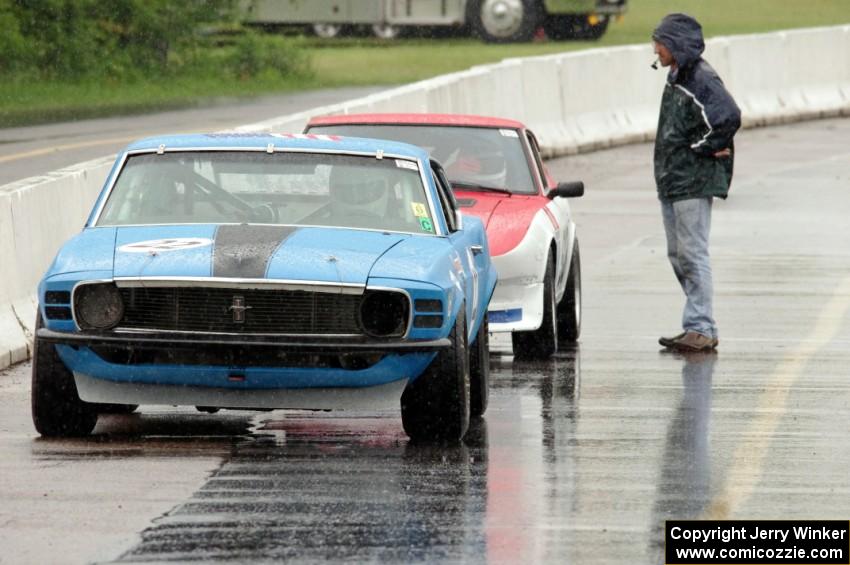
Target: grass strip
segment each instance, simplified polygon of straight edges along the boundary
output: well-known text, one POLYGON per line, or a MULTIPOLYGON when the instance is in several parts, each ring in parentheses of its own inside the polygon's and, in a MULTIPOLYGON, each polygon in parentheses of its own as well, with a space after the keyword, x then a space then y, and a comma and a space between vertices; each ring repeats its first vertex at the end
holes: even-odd
POLYGON ((491 45, 469 38, 416 39, 385 41, 369 38, 326 40, 312 39, 299 42, 311 62, 311 75, 297 78, 266 72, 250 80, 222 79, 213 71, 169 78, 155 78, 127 83, 93 80, 83 83, 65 83, 18 79, 0 81, 0 127, 201 105, 221 97, 243 97, 320 88, 367 85, 394 85, 407 83, 507 58, 540 55, 606 46, 646 43, 648 52, 651 32, 665 14, 677 11, 691 13, 702 23, 706 36, 759 33, 789 28, 834 25, 850 23, 848 0, 630 0, 628 12, 618 21, 612 22, 606 35, 598 42, 565 42, 537 41, 525 44, 491 45))

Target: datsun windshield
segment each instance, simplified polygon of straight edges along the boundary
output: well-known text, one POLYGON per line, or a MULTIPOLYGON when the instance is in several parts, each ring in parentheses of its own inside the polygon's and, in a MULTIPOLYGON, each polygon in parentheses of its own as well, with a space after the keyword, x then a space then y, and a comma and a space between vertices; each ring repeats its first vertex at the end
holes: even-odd
POLYGON ((127 159, 97 222, 98 226, 119 225, 205 223, 251 223, 347 227, 430 234, 436 231, 417 163, 409 160, 331 154, 246 151, 194 151, 134 155, 127 159))
POLYGON ((323 133, 347 136, 365 137, 405 142, 422 147, 443 166, 450 181, 454 183, 507 189, 512 192, 528 194, 537 193, 519 133, 513 129, 449 126, 381 124, 338 124, 310 127, 310 133, 323 133))

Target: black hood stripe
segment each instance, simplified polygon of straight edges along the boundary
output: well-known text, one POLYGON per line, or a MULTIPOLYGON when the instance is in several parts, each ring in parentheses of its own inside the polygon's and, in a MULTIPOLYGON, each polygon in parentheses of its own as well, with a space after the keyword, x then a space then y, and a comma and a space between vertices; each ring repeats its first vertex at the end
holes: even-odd
POLYGON ((231 278, 264 278, 271 258, 277 250, 298 228, 289 226, 225 225, 217 228, 214 239, 212 276, 231 278))

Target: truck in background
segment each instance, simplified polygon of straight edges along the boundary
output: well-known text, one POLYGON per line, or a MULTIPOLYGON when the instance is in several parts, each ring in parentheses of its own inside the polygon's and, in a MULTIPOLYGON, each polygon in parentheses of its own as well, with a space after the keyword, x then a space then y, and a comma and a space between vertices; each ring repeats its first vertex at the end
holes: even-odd
POLYGON ((597 40, 604 34, 611 19, 626 10, 626 0, 241 0, 240 5, 245 23, 255 25, 297 25, 308 26, 320 37, 333 37, 342 35, 356 27, 369 28, 375 36, 385 39, 393 39, 406 31, 424 27, 466 29, 485 41, 502 43, 530 41, 542 26, 550 40, 597 40))

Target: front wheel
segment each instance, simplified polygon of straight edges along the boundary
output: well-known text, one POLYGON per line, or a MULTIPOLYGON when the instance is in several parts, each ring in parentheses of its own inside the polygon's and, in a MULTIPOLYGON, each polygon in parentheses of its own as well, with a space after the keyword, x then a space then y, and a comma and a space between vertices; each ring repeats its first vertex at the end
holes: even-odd
POLYGON ((578 340, 581 330, 582 303, 581 294, 581 266, 578 240, 575 239, 570 263, 566 288, 557 310, 559 345, 571 344, 578 340))
POLYGON ((469 0, 468 5, 468 19, 475 34, 487 42, 501 43, 530 41, 542 22, 542 13, 539 2, 535 0, 469 0))
POLYGON ((557 351, 558 339, 558 328, 556 314, 556 300, 554 255, 550 254, 544 277, 543 300, 544 311, 541 325, 536 331, 512 332, 513 351, 516 358, 540 360, 549 358, 557 351))
POLYGON ((466 334, 465 307, 462 305, 454 326, 449 336, 451 347, 440 351, 431 363, 420 376, 408 384, 401 398, 401 413, 404 430, 412 440, 428 441, 433 440, 460 441, 468 429, 470 417, 470 365, 466 334))
POLYGON ((125 414, 131 414, 137 410, 139 406, 134 404, 115 404, 100 403, 96 404, 92 404, 96 412, 100 414, 114 414, 118 415, 125 414))
MULTIPOLYGON (((32 359, 31 405, 33 424, 40 435, 48 437, 75 437, 89 435, 97 423, 98 416, 95 405, 83 401, 79 398, 73 374, 67 368, 61 360, 54 344, 44 342, 36 336, 34 340, 34 349, 32 359)), ((37 329, 43 326, 40 314, 36 322, 37 329)))
POLYGON ((474 342, 470 348, 470 412, 472 417, 482 416, 487 410, 489 396, 489 375, 490 369, 489 346, 489 333, 488 316, 485 312, 474 342))

